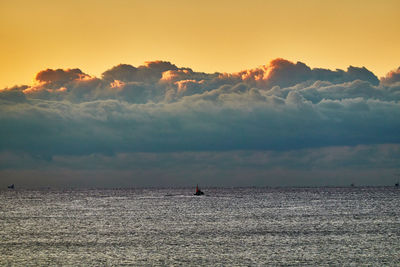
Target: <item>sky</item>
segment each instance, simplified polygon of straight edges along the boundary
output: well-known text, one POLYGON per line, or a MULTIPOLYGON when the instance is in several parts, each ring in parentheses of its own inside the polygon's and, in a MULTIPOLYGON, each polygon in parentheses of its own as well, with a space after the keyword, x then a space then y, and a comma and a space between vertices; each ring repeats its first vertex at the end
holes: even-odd
POLYGON ((0 89, 18 84, 28 84, 33 81, 35 73, 45 68, 81 68, 91 75, 99 76, 104 70, 121 63, 139 65, 151 60, 163 60, 205 72, 235 72, 263 65, 278 57, 294 61, 302 61, 313 67, 320 67, 332 69, 345 68, 350 65, 364 66, 380 77, 397 68, 400 57, 398 46, 400 39, 399 30, 400 2, 396 0, 373 1, 369 0, 328 0, 324 1, 314 0, 299 1, 295 0, 277 1, 259 0, 241 1, 213 0, 193 1, 173 0, 169 1, 101 0, 75 0, 63 1, 41 0, 1 0, 0 5, 0 60, 0 89))
POLYGON ((400 171, 400 69, 399 30, 400 1, 392 1, 129 1, 125 0, 109 1, 28 1, 0 1, 0 92, 0 187, 13 183, 22 187, 123 187, 146 186, 189 186, 197 183, 207 186, 285 186, 388 185, 394 184, 400 171))

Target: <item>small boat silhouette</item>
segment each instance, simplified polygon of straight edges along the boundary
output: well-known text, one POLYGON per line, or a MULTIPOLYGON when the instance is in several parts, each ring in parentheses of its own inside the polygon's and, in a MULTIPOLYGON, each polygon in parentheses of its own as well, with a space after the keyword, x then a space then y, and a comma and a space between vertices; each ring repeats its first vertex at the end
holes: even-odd
POLYGON ((197 184, 196 186, 196 190, 194 194, 195 195, 199 196, 200 195, 204 195, 204 191, 203 193, 199 188, 197 184))
POLYGON ((10 189, 14 189, 15 188, 14 184, 12 184, 7 187, 10 189))

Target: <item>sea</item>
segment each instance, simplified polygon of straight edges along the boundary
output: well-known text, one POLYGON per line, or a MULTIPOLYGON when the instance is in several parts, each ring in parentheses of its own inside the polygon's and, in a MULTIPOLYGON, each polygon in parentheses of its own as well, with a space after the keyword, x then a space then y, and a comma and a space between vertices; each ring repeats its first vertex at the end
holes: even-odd
POLYGON ((42 189, 38 190, 18 189, 0 190, 0 266, 242 266, 400 266, 400 188, 390 187, 254 188, 203 188, 204 196, 193 196, 194 188, 84 189, 42 189))

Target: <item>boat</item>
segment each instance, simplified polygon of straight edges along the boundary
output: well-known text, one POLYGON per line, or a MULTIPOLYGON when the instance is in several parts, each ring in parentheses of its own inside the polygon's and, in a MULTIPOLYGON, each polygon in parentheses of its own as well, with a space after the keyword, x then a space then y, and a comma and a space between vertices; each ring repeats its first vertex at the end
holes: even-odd
POLYGON ((14 189, 15 188, 14 184, 12 184, 8 186, 8 189, 14 189))
POLYGON ((194 194, 194 195, 199 196, 200 195, 204 195, 204 191, 203 193, 199 188, 197 184, 196 186, 196 190, 194 194))

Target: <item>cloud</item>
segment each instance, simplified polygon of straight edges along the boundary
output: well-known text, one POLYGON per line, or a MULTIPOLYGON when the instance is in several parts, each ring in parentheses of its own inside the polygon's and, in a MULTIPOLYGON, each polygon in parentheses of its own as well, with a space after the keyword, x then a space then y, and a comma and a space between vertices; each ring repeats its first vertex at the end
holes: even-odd
POLYGON ((24 102, 26 99, 25 94, 22 92, 28 88, 30 87, 26 85, 23 86, 15 86, 11 88, 6 88, 2 90, 0 90, 0 104, 4 104, 8 102, 14 102, 12 103, 19 102, 24 102))
POLYGON ((295 64, 289 61, 282 59, 276 59, 271 61, 268 67, 265 68, 265 75, 264 79, 269 86, 280 85, 278 86, 285 87, 290 86, 298 83, 304 81, 312 79, 312 73, 311 69, 302 62, 298 62, 295 64))
POLYGON ((394 70, 390 72, 384 77, 381 78, 381 83, 385 85, 392 85, 400 82, 400 67, 396 70, 394 70))
POLYGON ((223 86, 215 90, 184 97, 173 103, 165 102, 138 104, 112 99, 99 100, 76 103, 68 101, 54 101, 33 99, 19 105, 7 104, 0 105, 0 123, 4 126, 0 131, 0 147, 4 150, 21 150, 36 154, 50 155, 59 154, 80 154, 130 152, 201 151, 208 150, 287 150, 329 146, 341 146, 365 144, 396 143, 400 142, 399 128, 400 104, 395 102, 361 98, 331 99, 324 99, 317 103, 313 103, 305 98, 299 91, 292 91, 284 98, 268 95, 263 91, 240 84, 235 86, 223 86))
POLYGON ((102 74, 102 78, 107 81, 112 82, 115 80, 118 80, 124 82, 128 82, 133 81, 135 80, 138 69, 130 65, 126 64, 120 64, 106 71, 102 74))
POLYGON ((284 151, 254 151, 244 150, 222 151, 190 151, 161 153, 147 152, 127 152, 110 155, 99 154, 79 155, 54 155, 49 159, 23 152, 0 152, 0 170, 13 169, 43 169, 51 162, 52 167, 79 170, 93 169, 102 170, 150 170, 156 168, 180 168, 184 165, 193 168, 207 168, 234 169, 249 168, 264 169, 285 168, 293 170, 327 169, 332 170, 339 168, 356 167, 364 169, 381 168, 397 168, 400 161, 400 144, 383 144, 377 145, 340 146, 284 151))
POLYGON ((355 81, 338 84, 334 84, 323 82, 318 81, 312 84, 300 84, 293 88, 288 88, 282 91, 287 92, 293 90, 297 90, 307 99, 315 103, 322 101, 324 99, 339 100, 351 98, 376 99, 384 100, 388 101, 393 100, 397 100, 396 101, 400 99, 394 92, 386 88, 379 86, 375 86, 368 82, 359 80, 355 80, 355 81))
MULTIPOLYGON (((283 168, 298 165, 311 166, 316 163, 321 169, 351 162, 350 156, 343 160, 327 160, 335 153, 346 153, 360 159, 360 154, 354 155, 350 148, 397 146, 400 142, 400 86, 397 81, 397 72, 391 72, 379 82, 374 74, 364 68, 349 67, 346 72, 342 70, 312 69, 302 62, 295 63, 282 59, 277 59, 264 66, 236 73, 203 73, 162 61, 149 62, 139 67, 123 64, 114 67, 104 72, 101 78, 90 76, 78 69, 59 70, 45 70, 39 73, 35 84, 6 88, 0 91, 0 153, 24 155, 26 161, 53 165, 56 159, 78 159, 58 166, 71 169, 78 168, 81 159, 94 168, 99 168, 89 161, 94 154, 99 162, 116 157, 123 162, 122 155, 142 155, 147 163, 156 154, 170 155, 190 153, 197 155, 224 155, 225 160, 215 159, 220 170, 227 161, 228 167, 239 166, 241 161, 257 170, 257 157, 263 158, 268 153, 268 162, 262 162, 283 168), (241 155, 239 163, 226 154, 243 151, 255 156, 248 162, 241 155), (328 149, 327 156, 309 151, 324 151, 328 149)), ((382 166, 391 162, 389 154, 373 154, 383 156, 382 166)), ((4 160, 3 169, 13 165, 12 160, 4 160)), ((372 155, 364 158, 361 162, 376 161, 372 155)), ((150 166, 169 162, 164 159, 150 166)), ((141 162, 136 156, 134 161, 141 162)))
MULTIPOLYGON (((101 78, 91 77, 78 69, 56 70, 49 69, 39 72, 36 77, 37 83, 31 86, 26 86, 22 92, 30 99, 36 99, 56 101, 85 102, 112 99, 138 104, 166 102, 175 102, 184 97, 212 92, 208 97, 228 88, 245 88, 261 94, 267 91, 271 94, 285 99, 290 91, 297 91, 306 99, 315 102, 320 101, 325 98, 339 99, 360 97, 397 100, 399 96, 398 87, 378 85, 379 81, 371 72, 364 68, 349 67, 347 71, 338 70, 334 71, 323 69, 312 69, 303 63, 299 62, 295 63, 282 59, 277 59, 272 61, 267 65, 258 68, 235 73, 211 73, 196 72, 189 68, 180 68, 170 62, 160 61, 148 62, 144 65, 137 67, 126 64, 121 64, 104 72, 101 78)), ((18 90, 7 89, 8 99, 14 94, 13 100, 17 101, 18 90)), ((3 92, 0 99, 5 99, 7 94, 3 92)), ((20 97, 21 102, 24 97, 20 97)))
POLYGON ((334 71, 318 68, 312 69, 305 64, 301 62, 294 63, 284 59, 279 58, 272 61, 267 65, 254 69, 240 72, 234 75, 240 76, 243 80, 253 82, 253 84, 270 88, 274 86, 287 87, 308 81, 327 81, 334 84, 348 82, 356 80, 366 81, 374 85, 379 85, 379 80, 375 75, 364 67, 360 68, 351 66, 345 71, 338 69, 334 71))
POLYGON ((65 69, 67 70, 59 69, 54 70, 52 69, 48 69, 41 71, 37 74, 35 79, 40 82, 47 83, 47 85, 58 86, 59 86, 73 80, 84 79, 90 77, 90 76, 84 73, 79 69, 65 69))
POLYGON ((164 186, 179 185, 192 186, 200 181, 202 185, 238 186, 255 185, 263 186, 296 185, 348 185, 353 182, 359 185, 379 184, 384 185, 393 184, 393 174, 400 164, 400 148, 398 144, 387 144, 383 145, 363 145, 352 147, 344 146, 294 150, 288 151, 250 151, 246 150, 226 151, 192 151, 159 153, 147 152, 119 153, 112 155, 97 154, 83 155, 56 155, 48 159, 31 155, 27 153, 5 152, 0 152, 0 175, 13 178, 2 182, 6 185, 12 183, 36 186, 104 186, 109 187, 138 186, 164 186))
POLYGON ((107 81, 111 82, 115 80, 119 80, 125 82, 144 82, 153 83, 157 82, 161 79, 164 72, 178 70, 178 68, 174 65, 169 62, 163 61, 149 61, 144 65, 137 68, 127 64, 121 64, 114 67, 106 71, 102 74, 102 78, 107 81))

